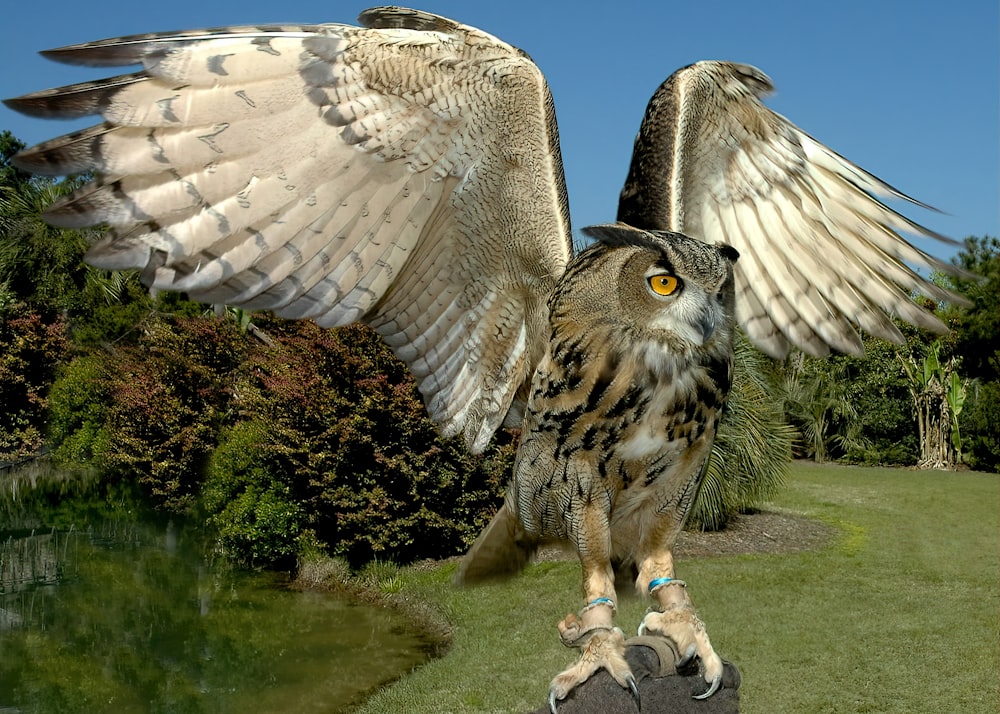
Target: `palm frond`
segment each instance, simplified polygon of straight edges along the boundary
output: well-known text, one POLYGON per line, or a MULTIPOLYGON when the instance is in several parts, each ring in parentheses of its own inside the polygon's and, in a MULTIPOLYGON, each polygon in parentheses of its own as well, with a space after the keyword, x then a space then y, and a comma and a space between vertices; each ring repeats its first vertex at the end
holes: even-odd
POLYGON ((779 395, 780 389, 771 360, 756 349, 742 333, 738 333, 735 345, 734 383, 712 452, 705 466, 702 485, 690 517, 690 526, 707 530, 719 530, 734 515, 760 505, 773 495, 781 485, 791 452, 794 430, 787 424, 779 395))

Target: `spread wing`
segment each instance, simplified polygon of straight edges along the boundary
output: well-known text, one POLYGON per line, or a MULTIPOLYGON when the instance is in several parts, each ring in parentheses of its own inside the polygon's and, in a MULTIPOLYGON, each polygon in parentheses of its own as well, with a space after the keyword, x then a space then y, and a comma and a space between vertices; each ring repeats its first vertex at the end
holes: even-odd
POLYGON ((504 417, 518 388, 529 378, 545 336, 545 299, 570 258, 570 228, 551 97, 540 71, 523 53, 487 34, 427 13, 380 7, 362 14, 363 28, 340 25, 246 27, 117 38, 45 52, 58 61, 99 66, 141 65, 137 73, 31 94, 7 102, 18 111, 44 117, 100 116, 102 124, 34 147, 15 158, 23 169, 56 175, 93 171, 96 180, 47 211, 46 220, 69 228, 108 223, 110 230, 86 258, 99 267, 141 270, 144 282, 153 288, 186 292, 192 299, 265 310, 330 326, 361 320, 372 324, 415 374, 431 415, 448 435, 463 432, 472 449, 481 450, 504 417))
POLYGON ((911 293, 921 293, 938 300, 963 301, 920 276, 911 266, 951 271, 956 269, 915 248, 900 235, 900 231, 952 242, 915 224, 881 202, 878 197, 891 197, 916 202, 826 147, 762 104, 760 99, 773 89, 769 79, 754 67, 722 62, 701 62, 676 72, 661 86, 651 100, 636 142, 631 170, 619 203, 619 220, 639 227, 679 231, 706 241, 729 243, 741 253, 736 268, 737 318, 750 339, 768 354, 781 358, 792 344, 817 357, 832 349, 859 355, 864 350, 855 326, 884 339, 901 343, 903 338, 889 315, 937 332, 947 331, 943 324, 911 300, 911 293))

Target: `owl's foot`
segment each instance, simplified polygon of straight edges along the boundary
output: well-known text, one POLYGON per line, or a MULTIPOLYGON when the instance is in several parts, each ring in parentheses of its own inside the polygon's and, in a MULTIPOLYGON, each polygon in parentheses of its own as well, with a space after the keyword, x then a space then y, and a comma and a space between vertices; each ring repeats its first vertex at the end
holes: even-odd
POLYGON ((678 652, 682 653, 676 668, 681 669, 689 663, 697 656, 701 660, 704 678, 708 684, 708 689, 694 699, 707 699, 717 692, 722 684, 724 667, 721 659, 714 650, 710 642, 703 622, 698 618, 692 605, 688 601, 669 604, 661 610, 652 610, 647 613, 638 629, 639 635, 652 635, 666 637, 673 641, 678 652))
POLYGON ((570 614, 559 625, 560 634, 564 644, 581 649, 580 659, 553 679, 549 691, 549 704, 552 714, 557 714, 557 702, 566 698, 570 691, 584 682, 601 669, 606 669, 619 684, 630 691, 638 709, 641 709, 638 689, 635 679, 625 658, 625 637, 620 629, 601 626, 588 627, 576 615, 570 614))

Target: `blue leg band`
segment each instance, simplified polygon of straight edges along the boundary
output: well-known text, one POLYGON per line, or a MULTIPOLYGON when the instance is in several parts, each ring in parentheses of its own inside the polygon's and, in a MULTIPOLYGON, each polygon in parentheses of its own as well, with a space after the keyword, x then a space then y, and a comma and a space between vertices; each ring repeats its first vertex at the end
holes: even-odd
POLYGON ((673 581, 675 579, 668 577, 661 577, 653 580, 649 583, 648 590, 650 594, 657 588, 661 586, 665 585, 673 581))
POLYGON ((669 585, 676 585, 682 587, 686 587, 686 581, 668 577, 655 578, 650 582, 648 588, 649 594, 653 595, 653 592, 661 587, 669 585))

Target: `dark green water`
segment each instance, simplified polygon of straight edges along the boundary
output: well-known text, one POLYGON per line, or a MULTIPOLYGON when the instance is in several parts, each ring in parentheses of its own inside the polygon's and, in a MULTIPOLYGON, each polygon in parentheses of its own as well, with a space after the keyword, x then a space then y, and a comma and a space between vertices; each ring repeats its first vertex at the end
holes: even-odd
POLYGON ((239 572, 211 556, 210 538, 201 530, 150 512, 127 493, 50 475, 33 488, 27 480, 0 474, 0 714, 27 713, 281 712, 316 713, 339 712, 371 690, 427 660, 426 647, 401 614, 323 594, 291 591, 277 575, 239 572))

